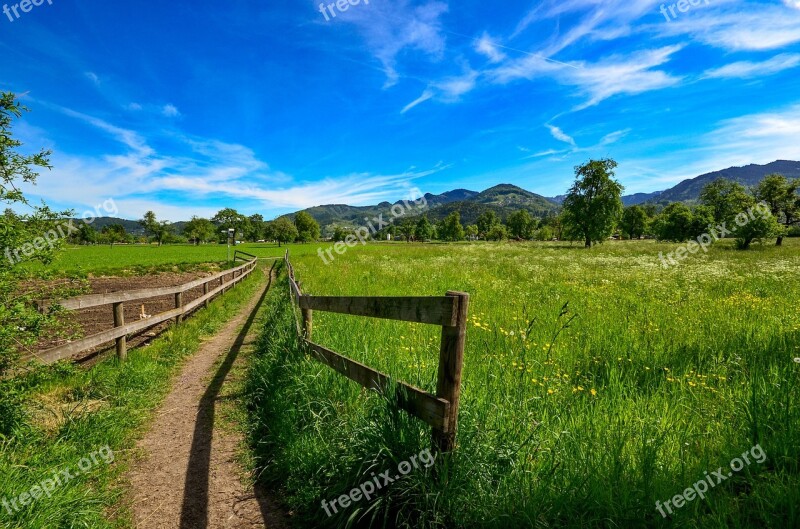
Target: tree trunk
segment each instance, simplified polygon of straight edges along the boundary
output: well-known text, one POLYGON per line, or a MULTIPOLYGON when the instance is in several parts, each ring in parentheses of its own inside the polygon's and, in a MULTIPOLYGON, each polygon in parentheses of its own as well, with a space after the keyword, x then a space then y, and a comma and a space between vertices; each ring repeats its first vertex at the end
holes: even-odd
POLYGON ((783 236, 779 236, 777 239, 776 246, 782 246, 783 238, 783 236))
POLYGON ((585 243, 585 247, 587 248, 591 248, 592 246, 592 242, 590 238, 586 238, 585 243))

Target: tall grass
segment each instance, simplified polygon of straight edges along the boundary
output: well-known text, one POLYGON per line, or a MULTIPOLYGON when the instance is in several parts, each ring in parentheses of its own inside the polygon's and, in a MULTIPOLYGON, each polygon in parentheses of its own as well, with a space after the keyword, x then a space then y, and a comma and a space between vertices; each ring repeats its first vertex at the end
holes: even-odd
MULTIPOLYGON (((251 367, 250 390, 254 441, 265 478, 277 479, 304 520, 322 527, 368 526, 409 527, 788 527, 800 525, 800 406, 800 365, 792 360, 800 355, 800 246, 795 239, 783 248, 759 247, 751 252, 736 252, 725 242, 668 270, 661 268, 657 253, 675 248, 650 242, 606 244, 591 250, 552 244, 388 245, 353 248, 326 267, 312 254, 292 259, 306 292, 327 295, 442 295, 447 289, 468 291, 471 301, 457 452, 432 476, 417 473, 389 488, 377 503, 362 503, 328 519, 319 503, 346 492, 369 477, 367 470, 390 468, 429 443, 429 430, 417 421, 393 412, 391 404, 297 353, 285 287, 273 292, 272 317, 262 336, 261 355, 251 367), (654 508, 758 443, 769 457, 763 464, 753 464, 665 519, 654 508)), ((428 391, 434 391, 440 330, 433 327, 315 312, 315 341, 428 391)))

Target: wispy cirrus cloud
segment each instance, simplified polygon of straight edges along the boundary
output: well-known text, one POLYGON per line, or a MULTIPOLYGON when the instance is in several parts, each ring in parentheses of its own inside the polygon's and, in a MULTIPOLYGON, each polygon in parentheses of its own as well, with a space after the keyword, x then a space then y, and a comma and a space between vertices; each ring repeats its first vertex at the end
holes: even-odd
POLYGON ((551 76, 561 84, 577 87, 579 95, 584 95, 588 99, 575 109, 586 108, 619 94, 633 95, 677 85, 683 78, 655 68, 668 63, 672 55, 683 48, 680 44, 652 50, 644 50, 627 56, 613 55, 594 63, 579 61, 571 63, 577 68, 565 68, 553 63, 539 60, 535 57, 527 57, 507 63, 490 73, 491 78, 498 83, 503 84, 522 79, 532 80, 538 77, 551 76))
POLYGON ((445 78, 439 81, 431 83, 423 92, 419 97, 404 107, 401 111, 402 115, 422 103, 434 99, 444 102, 450 103, 458 101, 461 96, 471 91, 476 87, 479 73, 470 69, 462 75, 445 78))
POLYGON ((760 62, 742 61, 736 62, 717 68, 706 71, 704 75, 705 78, 747 78, 767 76, 789 69, 797 67, 800 63, 800 54, 780 54, 768 60, 760 62))
MULTIPOLYGON (((285 173, 274 170, 251 149, 242 145, 176 133, 161 134, 159 130, 148 134, 124 128, 88 114, 61 107, 49 105, 65 115, 90 126, 102 136, 115 141, 119 149, 93 156, 73 155, 59 151, 53 156, 54 170, 40 174, 38 185, 27 190, 51 203, 90 206, 111 197, 119 204, 121 215, 136 219, 148 209, 173 220, 186 219, 195 214, 209 214, 209 206, 193 206, 181 207, 176 204, 201 204, 211 199, 254 202, 260 205, 259 210, 297 209, 332 203, 363 205, 387 200, 394 201, 408 194, 415 181, 446 169, 442 163, 428 170, 413 169, 387 174, 364 172, 326 177, 309 181, 297 181, 285 173), (166 193, 170 199, 165 202, 158 198, 166 193), (163 152, 152 147, 151 143, 159 145, 163 152)), ((45 131, 30 129, 29 134, 41 135, 45 131)), ((42 137, 32 140, 41 144, 42 137)))
POLYGON ((442 17, 448 10, 448 5, 440 1, 432 1, 416 6, 411 0, 396 0, 391 2, 375 2, 360 9, 351 9, 337 16, 344 22, 353 24, 364 39, 370 51, 381 63, 387 78, 384 87, 394 86, 401 77, 397 69, 397 55, 410 50, 420 52, 435 61, 441 60, 445 50, 446 40, 442 32, 442 17))
POLYGON ((552 136, 557 140, 568 144, 574 147, 576 146, 576 142, 573 138, 562 131, 559 127, 548 124, 544 125, 548 128, 552 136))
POLYGON ((507 58, 506 54, 502 52, 500 48, 495 41, 486 32, 482 36, 475 41, 475 50, 488 58, 491 63, 498 63, 503 61, 507 58))
POLYGON ((764 51, 776 49, 800 42, 800 11, 775 4, 759 4, 750 6, 750 9, 742 9, 741 3, 729 1, 721 3, 713 10, 706 8, 668 23, 661 23, 646 28, 663 37, 688 36, 698 42, 728 51, 764 51))

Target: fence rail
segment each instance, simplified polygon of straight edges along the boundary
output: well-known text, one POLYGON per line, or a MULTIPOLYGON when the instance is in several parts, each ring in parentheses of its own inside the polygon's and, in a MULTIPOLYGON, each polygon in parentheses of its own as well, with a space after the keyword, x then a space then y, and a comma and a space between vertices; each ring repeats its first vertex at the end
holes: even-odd
POLYGON ((454 449, 460 396, 469 296, 462 292, 448 292, 444 297, 345 297, 315 296, 303 294, 299 284, 296 280, 287 249, 284 260, 289 276, 290 296, 302 312, 302 324, 297 322, 298 338, 315 359, 366 388, 385 392, 394 386, 399 407, 430 425, 433 430, 434 447, 446 453, 454 449), (404 382, 396 381, 380 372, 311 341, 313 329, 313 314, 315 310, 327 312, 436 325, 442 327, 442 334, 436 396, 404 382))
MULTIPOLYGON (((257 260, 253 258, 244 265, 184 284, 171 287, 164 287, 81 296, 57 302, 61 306, 68 310, 76 310, 108 305, 112 305, 114 318, 114 328, 39 353, 34 356, 45 363, 53 363, 87 351, 108 342, 116 341, 117 356, 123 361, 127 356, 127 335, 136 333, 173 318, 179 323, 188 314, 202 305, 207 307, 211 299, 231 288, 248 276, 256 267, 257 260), (126 324, 124 318, 124 303, 149 299, 168 295, 175 295, 175 309, 160 313, 139 321, 126 324), (203 295, 187 304, 183 304, 183 293, 191 290, 203 285, 203 295), (212 289, 211 284, 218 281, 219 285, 212 289), (224 281, 227 275, 232 276, 230 281, 224 281)), ((43 309, 53 302, 44 302, 39 305, 43 309)))

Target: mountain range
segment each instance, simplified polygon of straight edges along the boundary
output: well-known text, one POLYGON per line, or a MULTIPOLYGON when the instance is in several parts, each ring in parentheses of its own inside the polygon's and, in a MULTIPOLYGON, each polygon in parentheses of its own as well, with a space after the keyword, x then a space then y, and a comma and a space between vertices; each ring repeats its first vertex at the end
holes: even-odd
MULTIPOLYGON (((439 221, 454 211, 460 211, 462 224, 474 224, 479 214, 492 209, 502 218, 519 209, 526 209, 534 216, 542 217, 557 212, 565 195, 545 197, 510 184, 501 184, 480 192, 458 189, 435 195, 429 193, 425 195, 428 206, 425 213, 432 222, 439 221)), ((800 178, 800 161, 779 160, 765 165, 752 164, 742 167, 732 167, 685 180, 670 189, 648 193, 639 193, 622 196, 625 206, 649 203, 696 202, 703 187, 719 178, 736 181, 747 187, 755 186, 768 174, 779 173, 791 178, 800 178)), ((393 205, 389 201, 372 206, 325 205, 306 209, 320 224, 325 232, 331 231, 333 226, 360 226, 365 218, 388 213, 393 205)))
MULTIPOLYGON (((510 184, 500 184, 480 192, 464 189, 457 189, 436 195, 428 193, 424 195, 428 205, 423 213, 433 222, 439 221, 454 211, 460 211, 462 224, 474 224, 479 215, 488 210, 495 211, 499 217, 504 218, 514 211, 524 209, 534 216, 543 217, 557 212, 565 196, 545 197, 510 184)), ((669 189, 650 193, 639 193, 622 196, 625 206, 650 203, 663 204, 674 202, 696 202, 703 187, 717 179, 722 178, 738 182, 745 186, 755 186, 768 174, 779 173, 791 178, 800 178, 800 161, 779 160, 765 165, 752 164, 741 167, 733 167, 708 173, 683 181, 669 189)), ((392 205, 404 203, 399 201, 395 203, 385 202, 370 206, 352 206, 341 204, 316 206, 305 210, 321 225, 324 233, 329 235, 336 226, 355 227, 364 225, 365 220, 383 214, 385 218, 390 218, 392 205)), ((108 224, 119 223, 129 232, 139 236, 145 232, 136 221, 106 217, 96 219, 93 225, 98 231, 108 224)), ((186 222, 177 222, 170 225, 179 234, 186 222)), ((297 212, 286 216, 292 220, 297 212)), ((411 210, 410 215, 421 214, 411 210)))

